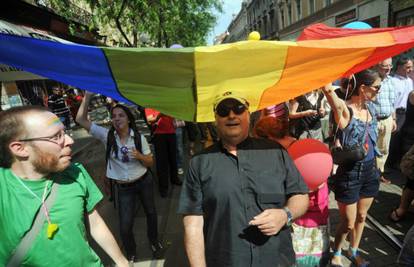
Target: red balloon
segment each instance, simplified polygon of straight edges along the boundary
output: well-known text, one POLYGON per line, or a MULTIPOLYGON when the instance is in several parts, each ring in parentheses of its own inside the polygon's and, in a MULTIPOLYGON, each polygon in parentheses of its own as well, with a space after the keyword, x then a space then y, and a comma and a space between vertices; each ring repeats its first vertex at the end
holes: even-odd
POLYGON ((333 167, 333 160, 330 151, 326 145, 319 141, 315 139, 303 139, 295 142, 288 148, 288 152, 295 164, 297 168, 303 177, 305 182, 308 186, 311 191, 315 190, 323 183, 327 180, 330 174, 333 167))

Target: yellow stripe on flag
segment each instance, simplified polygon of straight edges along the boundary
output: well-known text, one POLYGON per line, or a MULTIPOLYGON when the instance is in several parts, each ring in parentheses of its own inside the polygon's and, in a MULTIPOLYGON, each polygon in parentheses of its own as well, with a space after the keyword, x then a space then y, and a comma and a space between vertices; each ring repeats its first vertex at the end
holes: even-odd
POLYGON ((241 92, 244 97, 249 100, 251 110, 256 110, 258 106, 261 96, 264 90, 276 84, 279 80, 283 71, 289 46, 296 46, 295 42, 289 42, 246 41, 231 44, 209 47, 199 47, 195 48, 195 60, 197 91, 197 121, 210 121, 214 120, 213 105, 216 96, 227 91, 234 91, 241 92))

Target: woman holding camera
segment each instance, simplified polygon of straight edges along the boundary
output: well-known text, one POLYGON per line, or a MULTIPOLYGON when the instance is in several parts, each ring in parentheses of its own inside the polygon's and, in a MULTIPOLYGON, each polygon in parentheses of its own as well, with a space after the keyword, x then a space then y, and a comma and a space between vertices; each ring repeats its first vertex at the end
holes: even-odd
POLYGON ((333 179, 333 190, 339 207, 340 221, 335 235, 334 252, 331 262, 332 266, 343 266, 341 248, 348 234, 350 234, 350 247, 347 255, 356 266, 365 266, 369 264, 357 253, 365 224, 366 215, 379 189, 379 172, 376 166, 375 157, 378 153, 376 147, 377 135, 376 131, 377 125, 375 109, 371 101, 375 99, 380 89, 381 79, 378 72, 368 69, 352 75, 346 84, 347 97, 343 100, 339 98, 331 85, 324 87, 323 91, 332 109, 337 127, 335 137, 339 139, 341 147, 337 153, 333 153, 334 159, 341 162, 333 179))
POLYGON ((324 97, 323 93, 318 90, 313 91, 295 98, 289 102, 289 115, 291 132, 294 137, 298 139, 302 139, 309 138, 317 139, 322 142, 323 140, 321 119, 326 115, 325 107, 326 100, 324 97))

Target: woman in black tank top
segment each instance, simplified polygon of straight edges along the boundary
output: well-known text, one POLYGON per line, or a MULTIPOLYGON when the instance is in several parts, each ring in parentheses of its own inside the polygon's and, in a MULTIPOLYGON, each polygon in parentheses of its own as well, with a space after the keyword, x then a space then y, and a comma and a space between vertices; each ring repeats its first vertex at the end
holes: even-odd
POLYGON ((412 91, 409 95, 407 103, 407 107, 405 116, 405 120, 403 125, 401 129, 402 145, 402 155, 403 155, 409 150, 412 145, 414 145, 414 91, 412 91))

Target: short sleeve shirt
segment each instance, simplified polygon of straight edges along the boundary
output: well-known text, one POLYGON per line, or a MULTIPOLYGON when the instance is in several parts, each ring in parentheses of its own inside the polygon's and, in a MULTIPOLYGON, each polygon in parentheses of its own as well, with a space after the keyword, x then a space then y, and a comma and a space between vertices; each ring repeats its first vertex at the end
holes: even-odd
POLYGON ((394 110, 395 98, 395 90, 391 81, 391 79, 388 75, 381 83, 381 89, 378 95, 376 100, 373 102, 375 106, 376 110, 376 114, 378 118, 385 118, 391 116, 395 109, 394 110))
POLYGON ((409 77, 405 77, 395 74, 391 79, 393 86, 395 89, 395 98, 396 96, 395 103, 395 109, 402 108, 406 109, 409 92, 410 93, 414 88, 413 84, 413 80, 409 77))
MULTIPOLYGON (((21 266, 102 266, 100 259, 88 244, 84 220, 84 214, 93 211, 96 205, 103 197, 101 193, 85 169, 79 164, 73 164, 61 173, 53 175, 53 181, 59 184, 56 200, 49 211, 51 222, 57 224, 59 228, 52 240, 47 238, 47 222, 45 221, 43 227, 22 262, 21 266)), ((41 202, 25 189, 18 179, 22 182, 38 196, 42 198, 44 187, 48 185, 48 195, 52 186, 50 180, 44 179, 34 181, 21 179, 14 175, 10 169, 0 168, 0 234, 1 238, 0 247, 0 266, 5 266, 22 237, 30 228, 35 216, 38 211, 43 212, 41 208, 41 202)))
MULTIPOLYGON (((128 162, 122 162, 121 152, 119 150, 117 157, 114 152, 111 153, 108 161, 106 173, 107 177, 112 179, 126 181, 130 180, 134 180, 140 177, 146 173, 147 169, 141 162, 133 157, 131 153, 135 147, 134 138, 133 140, 134 134, 132 130, 130 135, 125 145, 127 147, 129 160, 128 162)), ((90 134, 104 143, 106 147, 109 129, 92 123, 90 130, 90 134)), ((151 150, 145 137, 141 134, 142 153, 145 155, 151 154, 151 150)), ((119 136, 115 133, 115 137, 118 147, 120 149, 123 145, 121 144, 119 136)))
POLYGON ((208 266, 290 266, 294 261, 294 257, 289 228, 284 228, 277 235, 269 237, 264 235, 254 226, 249 226, 249 221, 266 209, 273 208, 282 208, 290 195, 307 193, 308 189, 291 159, 286 152, 280 145, 268 140, 249 137, 237 146, 237 157, 230 154, 218 143, 192 158, 183 186, 179 202, 178 213, 186 215, 202 215, 204 220, 205 255, 208 266))

